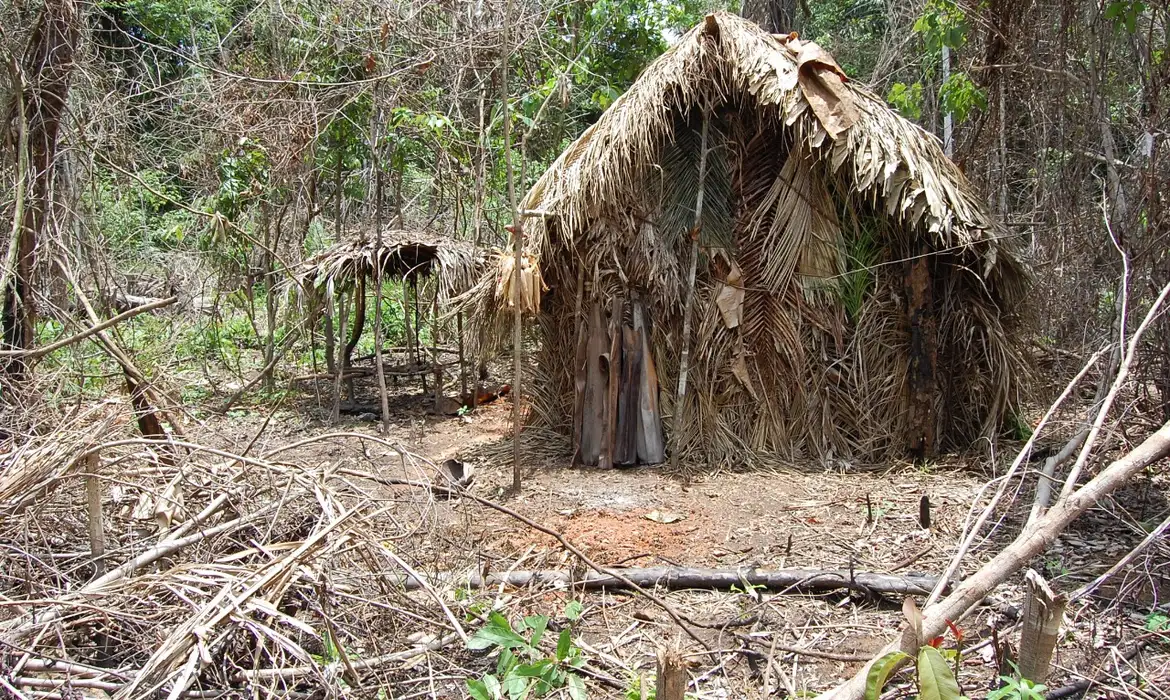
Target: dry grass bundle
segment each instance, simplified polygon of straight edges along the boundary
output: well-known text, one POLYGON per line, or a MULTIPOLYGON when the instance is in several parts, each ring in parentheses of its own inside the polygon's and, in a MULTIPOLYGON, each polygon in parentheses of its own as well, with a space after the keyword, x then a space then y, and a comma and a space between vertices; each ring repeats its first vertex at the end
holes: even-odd
MULTIPOLYGON (((678 432, 685 455, 728 465, 742 465, 760 454, 791 459, 874 461, 902 452, 910 424, 908 377, 910 341, 905 261, 928 255, 938 337, 936 416, 944 449, 995 437, 1004 414, 1016 404, 1024 364, 1014 338, 1014 313, 1023 302, 1027 275, 959 169, 944 156, 934 137, 893 112, 878 97, 847 81, 817 47, 770 35, 737 16, 716 12, 651 65, 627 92, 546 171, 524 200, 527 255, 535 256, 550 290, 538 315, 540 380, 531 414, 563 431, 573 413, 573 349, 581 323, 594 303, 637 295, 651 305, 653 347, 666 416, 678 411, 675 397, 697 192, 704 191, 690 374, 696 390, 688 394, 678 432), (703 119, 709 120, 711 141, 705 175, 699 178, 698 136, 703 119)), ((495 291, 498 265, 461 301, 475 307, 487 343, 502 342, 505 305, 495 291)))
POLYGON ((123 429, 127 421, 119 403, 109 402, 90 406, 53 423, 52 431, 42 435, 34 435, 24 440, 14 440, 5 445, 0 445, 0 518, 8 517, 20 512, 31 503, 49 495, 62 479, 75 474, 84 467, 83 458, 87 449, 106 440, 112 434, 123 429))
POLYGON ((499 274, 495 293, 497 302, 509 308, 515 308, 518 296, 524 313, 540 313, 541 295, 548 289, 542 278, 538 260, 532 255, 522 256, 521 263, 519 294, 515 286, 515 257, 506 253, 499 253, 497 263, 499 274))

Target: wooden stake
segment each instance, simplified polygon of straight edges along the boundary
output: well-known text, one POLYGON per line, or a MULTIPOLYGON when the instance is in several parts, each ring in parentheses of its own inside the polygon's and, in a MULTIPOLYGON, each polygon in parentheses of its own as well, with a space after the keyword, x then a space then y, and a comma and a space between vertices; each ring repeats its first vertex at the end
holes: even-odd
POLYGON ((685 663, 680 653, 674 648, 659 650, 657 659, 656 700, 684 700, 688 681, 685 663))
POLYGON ((434 412, 439 415, 443 396, 443 370, 440 362, 439 347, 440 342, 439 333, 439 316, 437 308, 438 286, 438 278, 435 276, 435 291, 432 303, 432 360, 434 375, 434 412))
POLYGON ((1067 596, 1055 594, 1044 579, 1034 569, 1026 572, 1026 597, 1022 621, 1021 641, 1019 651, 1019 671, 1021 676, 1035 683, 1043 683, 1049 671, 1067 601, 1067 596))
POLYGON ((461 392, 460 396, 465 397, 468 393, 468 375, 465 354, 465 341, 463 325, 463 315, 461 310, 456 316, 457 328, 457 337, 458 359, 460 371, 461 392))
POLYGON ((923 495, 920 500, 919 509, 919 515, 920 527, 923 529, 929 529, 931 526, 931 504, 927 495, 923 495))
POLYGON ((698 175, 699 187, 696 199, 695 222, 690 234, 692 239, 691 255, 685 299, 679 377, 675 404, 672 435, 671 466, 677 468, 681 450, 682 440, 681 432, 685 403, 690 354, 690 333, 692 309, 694 300, 697 263, 700 250, 699 241, 704 200, 706 167, 708 154, 709 115, 704 113, 701 132, 700 158, 698 175))
POLYGON ((338 330, 336 339, 337 347, 337 368, 333 386, 331 418, 331 423, 337 423, 340 415, 340 401, 342 380, 346 370, 344 346, 346 333, 346 319, 348 311, 344 292, 338 292, 336 297, 338 322, 338 330))
POLYGON ((89 455, 87 459, 87 470, 90 474, 85 478, 87 497, 88 525, 90 546, 95 578, 102 576, 105 570, 104 552, 105 548, 104 528, 100 479, 96 474, 100 464, 99 454, 95 452, 89 455))

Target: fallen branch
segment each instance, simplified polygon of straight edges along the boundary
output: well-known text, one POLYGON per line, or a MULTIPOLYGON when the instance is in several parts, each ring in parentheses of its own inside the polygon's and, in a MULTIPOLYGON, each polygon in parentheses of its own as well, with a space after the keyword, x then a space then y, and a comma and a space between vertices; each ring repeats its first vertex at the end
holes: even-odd
POLYGON ((35 359, 51 353, 62 348, 81 341, 133 317, 145 312, 172 305, 177 301, 179 297, 172 297, 164 299, 159 299, 130 309, 121 313, 98 325, 89 327, 77 334, 42 347, 31 350, 12 350, 0 351, 0 357, 13 357, 17 356, 27 359, 35 359))
MULTIPOLYGON (((958 585, 948 597, 923 611, 922 633, 925 638, 932 638, 944 632, 947 621, 958 621, 985 596, 1019 570, 1033 557, 1045 550, 1071 522, 1147 466, 1170 454, 1170 421, 1136 448, 1108 466, 1096 477, 1056 505, 1020 534, 1014 541, 973 575, 958 585)), ((846 683, 818 696, 823 700, 859 700, 864 697, 867 675, 874 662, 889 652, 899 650, 909 654, 917 653, 917 636, 913 630, 905 629, 900 640, 887 646, 846 683)))
MULTIPOLYGON (((504 585, 518 588, 535 585, 569 586, 588 590, 605 589, 626 589, 634 585, 645 588, 661 587, 669 590, 698 589, 730 590, 734 587, 749 587, 785 592, 831 591, 846 588, 869 592, 902 595, 926 595, 936 583, 936 578, 928 576, 902 576, 861 572, 851 573, 846 570, 785 569, 769 571, 677 567, 653 567, 649 568, 618 568, 585 572, 582 576, 560 570, 512 571, 460 579, 459 583, 473 589, 504 585)), ((411 576, 401 580, 408 590, 427 587, 429 582, 411 576)))
MULTIPOLYGON (((674 622, 692 639, 705 649, 710 650, 710 645, 695 633, 680 614, 662 599, 625 577, 620 572, 607 570, 587 556, 584 552, 566 540, 563 535, 503 505, 471 493, 461 488, 447 488, 429 483, 388 477, 364 471, 342 468, 337 473, 370 480, 378 483, 428 489, 435 492, 455 496, 462 496, 509 516, 524 523, 529 527, 552 537, 589 568, 599 573, 624 582, 628 587, 649 600, 669 615, 674 622)), ((358 433, 344 433, 383 444, 395 449, 400 449, 392 443, 371 436, 358 433)), ((301 445, 313 440, 306 440, 296 444, 301 445)))

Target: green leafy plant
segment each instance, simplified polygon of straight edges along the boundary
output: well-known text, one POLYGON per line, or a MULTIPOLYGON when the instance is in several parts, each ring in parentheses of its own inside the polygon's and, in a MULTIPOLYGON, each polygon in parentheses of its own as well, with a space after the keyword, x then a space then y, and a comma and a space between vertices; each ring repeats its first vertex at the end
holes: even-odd
POLYGON ((1147 616, 1145 626, 1148 631, 1153 632, 1163 632, 1170 631, 1170 616, 1165 613, 1155 612, 1147 616))
POLYGON ((904 116, 909 119, 916 120, 921 118, 923 102, 923 87, 921 82, 916 81, 910 84, 895 82, 891 86, 886 98, 888 102, 904 116))
POLYGON ((967 74, 962 72, 955 72, 950 75, 942 85, 940 91, 940 100, 944 110, 952 113, 955 120, 960 123, 964 122, 973 111, 986 109, 987 101, 985 93, 979 89, 967 74))
POLYGON ((1001 676, 1000 680, 1005 684, 988 695, 988 700, 1044 700, 1047 686, 1040 683, 1035 683, 1019 675, 1017 666, 1012 662, 1013 667, 1017 672, 1012 676, 1001 676))
POLYGON ((1137 21, 1140 15, 1147 9, 1147 5, 1139 0, 1118 0, 1107 4, 1105 10, 1105 18, 1112 21, 1115 27, 1124 27, 1129 34, 1134 34, 1137 30, 1137 21))
MULTIPOLYGON (((866 677, 865 700, 878 700, 891 675, 904 665, 913 664, 915 668, 915 678, 918 689, 918 700, 966 700, 957 682, 957 674, 961 661, 963 634, 957 626, 948 620, 947 624, 956 639, 956 650, 942 650, 943 637, 937 637, 929 640, 919 648, 917 656, 913 657, 901 651, 890 652, 876 661, 871 667, 866 677)), ((922 638, 922 617, 912 599, 906 598, 902 611, 913 629, 917 630, 919 639, 922 638)))
MULTIPOLYGON (((494 674, 486 674, 480 679, 467 679, 468 692, 474 700, 518 700, 529 697, 543 697, 556 690, 564 688, 572 700, 584 700, 587 696, 583 679, 576 671, 585 665, 586 660, 577 646, 573 644, 571 627, 566 627, 559 633, 554 651, 551 655, 542 651, 540 645, 548 629, 550 618, 542 615, 527 616, 513 626, 506 617, 497 612, 491 612, 487 622, 467 643, 472 650, 499 649, 499 654, 494 674)), ((573 601, 566 608, 564 616, 571 620, 579 619, 581 611, 580 603, 573 601)))

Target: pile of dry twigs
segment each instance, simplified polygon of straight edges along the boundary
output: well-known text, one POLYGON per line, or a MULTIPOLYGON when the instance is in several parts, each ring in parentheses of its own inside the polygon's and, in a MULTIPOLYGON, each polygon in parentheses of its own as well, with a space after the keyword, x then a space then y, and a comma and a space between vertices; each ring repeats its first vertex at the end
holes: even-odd
POLYGON ((449 595, 426 585, 407 591, 403 579, 429 580, 428 572, 474 562, 449 535, 462 525, 458 503, 436 509, 433 466, 402 447, 359 435, 380 453, 380 478, 392 473, 394 485, 365 478, 359 465, 331 461, 310 467, 288 457, 311 442, 343 438, 322 436, 257 454, 239 454, 189 443, 127 438, 129 421, 121 404, 105 404, 84 411, 46 435, 14 441, 0 451, 0 693, 10 697, 129 697, 326 696, 342 691, 408 698, 412 683, 453 683, 471 673, 458 665, 472 659, 464 646, 466 617, 448 608, 449 595))

